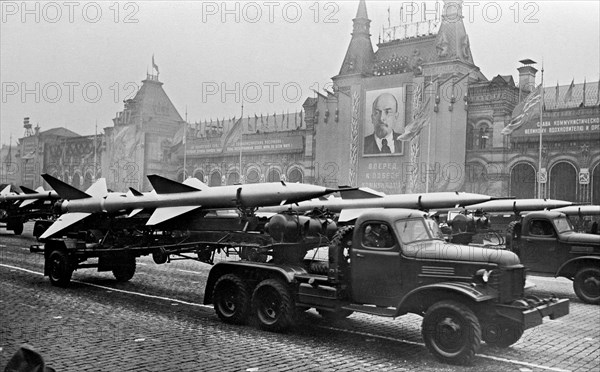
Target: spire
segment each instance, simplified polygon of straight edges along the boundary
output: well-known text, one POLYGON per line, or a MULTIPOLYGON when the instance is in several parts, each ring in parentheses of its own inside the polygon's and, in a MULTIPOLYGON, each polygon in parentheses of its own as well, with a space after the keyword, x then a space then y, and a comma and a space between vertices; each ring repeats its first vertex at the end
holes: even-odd
POLYGON ((370 21, 368 18, 365 0, 360 0, 356 16, 353 20, 353 27, 352 38, 342 65, 339 75, 345 75, 367 73, 372 73, 372 65, 374 57, 374 53, 370 38, 370 21))
POLYGON ((467 63, 474 64, 470 48, 470 42, 463 23, 462 4, 463 0, 444 0, 444 5, 442 13, 442 22, 439 29, 436 41, 437 60, 460 60, 467 63))

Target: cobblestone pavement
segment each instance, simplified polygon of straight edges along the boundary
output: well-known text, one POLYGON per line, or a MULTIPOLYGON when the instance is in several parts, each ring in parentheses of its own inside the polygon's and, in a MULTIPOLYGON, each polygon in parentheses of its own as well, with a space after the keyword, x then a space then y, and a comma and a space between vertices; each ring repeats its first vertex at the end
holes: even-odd
POLYGON ((34 242, 26 232, 23 237, 14 237, 0 230, 0 369, 21 343, 28 342, 40 351, 49 365, 60 371, 411 371, 521 371, 562 370, 585 371, 600 370, 600 307, 581 303, 573 293, 570 281, 550 278, 530 277, 537 286, 531 293, 541 295, 552 293, 571 299, 571 313, 566 317, 552 321, 526 332, 521 340, 509 349, 503 350, 482 346, 479 356, 471 368, 451 366, 438 363, 424 348, 420 334, 421 317, 410 315, 393 320, 356 313, 344 321, 333 324, 324 322, 313 310, 308 311, 295 329, 286 334, 276 334, 260 331, 252 326, 230 326, 219 321, 212 308, 201 305, 205 282, 210 266, 192 261, 178 261, 163 265, 155 265, 149 257, 140 258, 136 276, 128 283, 116 283, 110 273, 99 273, 92 269, 79 270, 74 274, 72 286, 66 289, 52 287, 43 275, 43 256, 28 253, 28 246, 34 242))

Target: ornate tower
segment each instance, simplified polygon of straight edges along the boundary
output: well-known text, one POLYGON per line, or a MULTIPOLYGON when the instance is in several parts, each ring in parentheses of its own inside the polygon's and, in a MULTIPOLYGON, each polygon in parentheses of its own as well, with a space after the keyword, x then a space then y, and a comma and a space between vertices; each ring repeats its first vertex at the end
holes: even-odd
POLYGON ((442 14, 442 22, 436 40, 436 50, 438 60, 458 60, 474 65, 473 58, 471 53, 469 39, 464 26, 462 11, 462 0, 444 0, 444 6, 442 14))
POLYGON ((370 25, 371 21, 368 18, 366 7, 365 0, 361 0, 357 12, 356 16, 353 20, 353 28, 352 37, 340 70, 338 76, 358 74, 371 74, 374 58, 374 53, 370 38, 370 25))

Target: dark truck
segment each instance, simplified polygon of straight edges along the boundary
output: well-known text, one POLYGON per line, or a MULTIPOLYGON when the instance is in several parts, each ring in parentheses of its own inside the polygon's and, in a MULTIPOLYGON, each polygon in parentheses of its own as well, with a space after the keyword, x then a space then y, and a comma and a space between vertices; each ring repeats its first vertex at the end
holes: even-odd
POLYGON ((526 214, 521 220, 511 222, 507 228, 506 241, 506 248, 514 252, 520 257, 521 261, 533 274, 549 274, 555 277, 564 277, 572 280, 575 293, 582 301, 592 304, 600 304, 600 235, 575 232, 570 220, 564 213, 553 211, 539 211, 526 214))
MULTIPOLYGON (((243 324, 254 316, 260 329, 281 332, 293 326, 299 313, 313 307, 325 318, 335 320, 359 312, 394 318, 411 312, 423 316, 422 334, 429 351, 441 361, 457 364, 470 364, 483 341, 497 347, 508 347, 519 340, 524 330, 542 324, 543 317, 558 318, 569 313, 569 300, 554 298, 542 299, 524 294, 526 270, 514 252, 446 243, 435 221, 427 218, 425 213, 417 210, 389 209, 362 213, 354 225, 339 228, 329 245, 328 262, 303 259, 304 255, 290 253, 265 262, 235 261, 216 263, 210 272, 205 291, 204 304, 213 304, 218 317, 226 323, 243 324)), ((285 231, 272 220, 265 228, 269 231, 285 231)), ((293 251, 295 245, 290 243, 287 249, 293 251)))

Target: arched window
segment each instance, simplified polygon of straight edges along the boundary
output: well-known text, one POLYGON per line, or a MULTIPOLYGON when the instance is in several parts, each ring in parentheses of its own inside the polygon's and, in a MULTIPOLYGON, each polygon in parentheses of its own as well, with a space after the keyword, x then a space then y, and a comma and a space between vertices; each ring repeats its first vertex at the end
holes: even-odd
POLYGON ((260 180, 260 176, 259 172, 255 169, 250 169, 252 170, 248 171, 246 179, 246 183, 258 183, 260 180))
POLYGON ((265 182, 278 182, 281 180, 281 176, 279 171, 276 169, 272 169, 268 172, 267 181, 265 182))
POLYGON ((520 163, 512 168, 510 175, 510 183, 509 196, 519 198, 535 198, 536 182, 535 169, 530 164, 524 163, 520 163))
POLYGON ((553 166, 550 172, 550 189, 549 198, 576 202, 576 189, 578 180, 575 167, 571 164, 567 162, 560 162, 553 166))
POLYGON ((92 173, 89 171, 85 173, 85 174, 83 182, 83 189, 87 189, 91 186, 93 181, 92 177, 92 173))
POLYGON ((482 126, 479 130, 479 149, 486 149, 488 145, 489 135, 489 131, 487 126, 482 126))
POLYGON ((196 171, 195 171, 193 176, 197 179, 203 182, 204 182, 204 173, 202 171, 198 170, 196 171))
POLYGON ((303 175, 299 168, 293 168, 289 173, 289 182, 295 183, 298 182, 300 183, 303 182, 303 175))
POLYGON ((209 186, 220 186, 222 185, 222 181, 220 172, 216 171, 212 174, 211 173, 209 186))
POLYGON ((74 173, 71 185, 76 188, 80 188, 81 186, 81 178, 79 174, 80 173, 74 173))
POLYGON ((239 175, 237 172, 233 172, 229 174, 227 180, 227 185, 231 185, 238 184, 239 182, 239 175))
POLYGON ((179 182, 183 182, 184 180, 184 173, 183 171, 179 173, 177 177, 177 181, 179 182))

